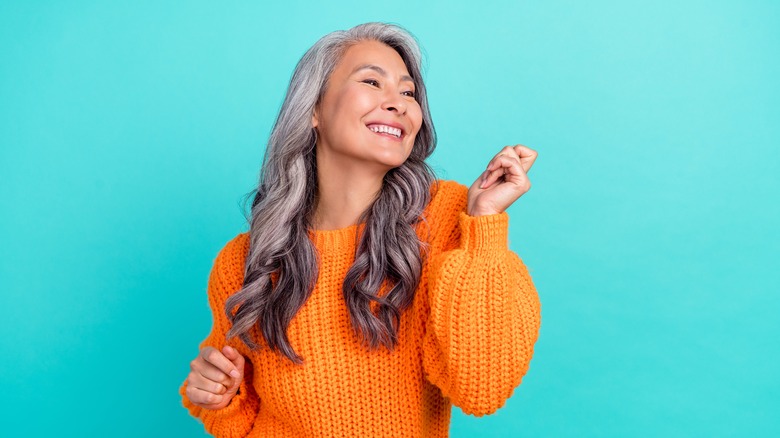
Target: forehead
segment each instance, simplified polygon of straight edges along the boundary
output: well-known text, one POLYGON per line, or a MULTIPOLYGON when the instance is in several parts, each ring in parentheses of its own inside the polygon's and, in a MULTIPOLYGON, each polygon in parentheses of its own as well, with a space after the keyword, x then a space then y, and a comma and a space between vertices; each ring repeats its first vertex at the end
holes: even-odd
POLYGON ((409 74, 401 56, 394 49, 383 43, 376 41, 362 41, 350 47, 349 47, 342 57, 334 74, 346 76, 351 74, 355 68, 369 64, 378 66, 391 74, 404 75, 409 74))

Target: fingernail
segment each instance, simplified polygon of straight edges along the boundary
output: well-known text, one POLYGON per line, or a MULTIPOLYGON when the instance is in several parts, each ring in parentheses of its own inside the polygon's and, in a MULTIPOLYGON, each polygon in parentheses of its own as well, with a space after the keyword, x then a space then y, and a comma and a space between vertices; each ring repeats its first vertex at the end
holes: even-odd
POLYGON ((236 378, 240 377, 240 373, 236 370, 232 370, 230 373, 230 375, 235 378, 236 378))

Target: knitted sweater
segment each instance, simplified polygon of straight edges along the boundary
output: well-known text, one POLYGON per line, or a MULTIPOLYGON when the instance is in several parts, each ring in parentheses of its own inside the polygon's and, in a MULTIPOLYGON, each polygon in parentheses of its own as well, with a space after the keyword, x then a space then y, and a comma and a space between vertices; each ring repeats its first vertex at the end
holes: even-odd
POLYGON ((216 257, 208 282, 208 301, 213 315, 213 329, 199 347, 232 345, 246 358, 244 382, 228 406, 215 411, 195 406, 186 396, 186 379, 180 390, 184 408, 201 420, 207 432, 218 437, 304 437, 333 436, 366 437, 448 437, 452 403, 466 414, 480 416, 492 413, 504 405, 527 372, 541 323, 540 301, 525 264, 508 247, 508 213, 474 217, 467 215, 467 187, 454 181, 441 181, 424 213, 428 221, 416 233, 432 244, 412 305, 402 313, 397 346, 391 353, 384 345, 375 350, 364 349, 351 327, 341 288, 346 274, 355 258, 355 236, 363 230, 364 224, 333 230, 309 230, 309 235, 320 254, 319 278, 311 295, 290 323, 287 333, 292 347, 305 361, 301 366, 270 350, 262 337, 260 351, 251 351, 238 339, 224 340, 230 324, 223 311, 227 297, 241 288, 249 242, 249 233, 242 233, 228 242, 216 257))

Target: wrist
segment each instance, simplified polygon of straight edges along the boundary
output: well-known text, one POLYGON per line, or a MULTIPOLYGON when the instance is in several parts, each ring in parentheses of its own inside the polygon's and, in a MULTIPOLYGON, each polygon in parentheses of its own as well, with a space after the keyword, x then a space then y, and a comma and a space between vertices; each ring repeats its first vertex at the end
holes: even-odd
POLYGON ((492 215, 496 214, 500 214, 502 212, 498 212, 490 210, 475 209, 471 210, 471 209, 467 211, 467 215, 474 217, 492 215))

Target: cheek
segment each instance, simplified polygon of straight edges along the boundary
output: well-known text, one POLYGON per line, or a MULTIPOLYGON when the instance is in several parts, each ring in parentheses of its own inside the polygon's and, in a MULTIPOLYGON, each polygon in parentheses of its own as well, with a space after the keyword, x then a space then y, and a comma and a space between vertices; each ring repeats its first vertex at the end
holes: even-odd
POLYGON ((418 104, 414 104, 409 106, 408 110, 410 118, 415 126, 415 133, 419 132, 422 124, 422 112, 421 108, 418 104))
POLYGON ((375 103, 371 99, 371 97, 368 93, 362 92, 359 88, 355 87, 346 90, 340 96, 337 103, 338 109, 336 110, 343 111, 343 113, 359 114, 361 115, 374 107, 375 103))

